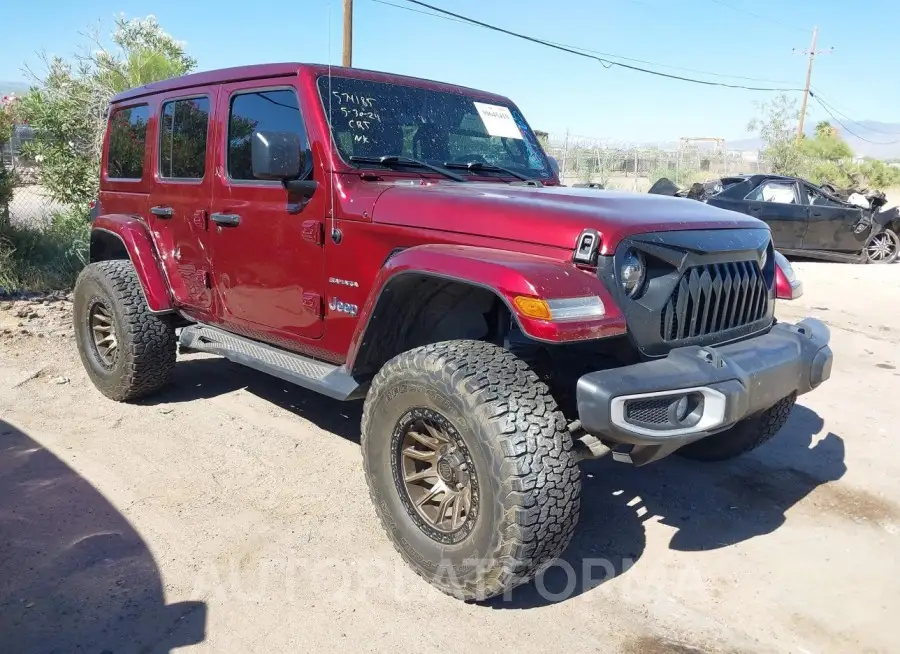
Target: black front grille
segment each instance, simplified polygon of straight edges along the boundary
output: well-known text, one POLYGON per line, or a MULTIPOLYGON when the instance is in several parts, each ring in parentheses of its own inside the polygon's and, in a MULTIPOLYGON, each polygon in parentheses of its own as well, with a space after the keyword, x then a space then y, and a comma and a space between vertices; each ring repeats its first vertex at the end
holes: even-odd
POLYGON ((685 271, 665 305, 661 314, 660 331, 663 341, 669 342, 695 338, 746 326, 761 320, 768 315, 768 290, 764 277, 757 264, 753 260, 694 266, 685 271))
POLYGON ((652 425, 664 425, 669 422, 668 411, 673 400, 671 396, 663 398, 654 398, 628 401, 626 405, 626 420, 631 423, 647 424, 652 425))

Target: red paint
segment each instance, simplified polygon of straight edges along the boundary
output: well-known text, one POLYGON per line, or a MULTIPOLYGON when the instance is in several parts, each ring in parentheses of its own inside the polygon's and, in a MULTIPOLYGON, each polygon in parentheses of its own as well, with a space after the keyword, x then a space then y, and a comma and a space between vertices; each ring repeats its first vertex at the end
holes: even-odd
MULTIPOLYGON (((474 284, 494 291, 512 311, 523 331, 530 336, 543 341, 562 342, 619 335, 626 332, 625 320, 605 286, 595 274, 583 271, 566 262, 539 256, 471 246, 427 244, 407 249, 392 257, 378 272, 361 315, 368 316, 374 311, 380 293, 391 281, 404 274, 425 273, 474 284), (599 296, 606 309, 606 315, 598 319, 587 321, 557 322, 533 319, 519 314, 512 300, 519 295, 550 299, 591 296, 599 296)), ((352 362, 366 329, 366 321, 358 321, 347 358, 352 362)))
POLYGON ((607 310, 601 320, 558 323, 518 316, 522 329, 536 339, 561 342, 623 334, 626 323, 605 287, 592 271, 579 269, 570 262, 577 235, 587 227, 598 229, 603 254, 611 253, 620 239, 636 233, 667 230, 760 227, 760 221, 701 203, 685 203, 681 199, 559 187, 556 178, 542 189, 508 185, 510 179, 489 175, 461 185, 431 173, 370 169, 363 173, 342 160, 333 148, 315 80, 321 75, 350 76, 381 82, 397 81, 441 91, 464 92, 483 102, 510 103, 499 95, 428 81, 354 69, 286 63, 247 67, 200 73, 128 91, 113 98, 113 108, 146 103, 150 109, 144 179, 137 182, 110 181, 102 169, 100 202, 103 210, 132 216, 100 217, 94 228, 128 221, 129 250, 154 307, 174 305, 189 317, 336 362, 352 361, 381 289, 399 276, 416 271, 469 281, 490 289, 508 304, 518 294, 547 298, 599 295, 607 310), (319 186, 306 205, 292 204, 285 189, 277 183, 231 181, 226 174, 227 125, 231 96, 236 92, 275 87, 295 89, 312 154, 312 177, 319 186), (158 112, 164 100, 208 94, 211 104, 206 174, 202 182, 177 184, 158 178, 158 112), (206 216, 216 213, 240 214, 239 227, 221 227, 206 216), (148 213, 163 200, 176 211, 171 219, 159 219, 148 213), (331 300, 359 307, 359 316, 329 308, 331 300), (163 270, 172 289, 170 299, 163 270))
POLYGON ((150 311, 161 312, 170 310, 175 306, 169 293, 169 286, 160 267, 156 251, 145 224, 135 217, 121 214, 106 214, 95 219, 91 228, 116 235, 123 243, 135 268, 143 289, 150 311))

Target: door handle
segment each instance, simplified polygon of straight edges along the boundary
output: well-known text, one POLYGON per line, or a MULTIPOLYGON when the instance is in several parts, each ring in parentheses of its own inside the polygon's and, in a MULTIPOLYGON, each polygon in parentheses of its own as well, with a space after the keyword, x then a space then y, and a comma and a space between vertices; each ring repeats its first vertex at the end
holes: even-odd
POLYGON ((174 210, 170 207, 159 206, 151 207, 151 212, 152 214, 161 218, 170 218, 174 215, 174 210))
POLYGON ((217 213, 213 213, 210 217, 211 220, 221 226, 238 226, 240 222, 240 216, 236 214, 217 213))
POLYGON ((750 206, 750 211, 757 212, 761 211, 762 207, 758 206, 750 206))
POLYGON ((823 213, 814 211, 813 213, 812 211, 812 216, 817 217, 821 217, 823 213))

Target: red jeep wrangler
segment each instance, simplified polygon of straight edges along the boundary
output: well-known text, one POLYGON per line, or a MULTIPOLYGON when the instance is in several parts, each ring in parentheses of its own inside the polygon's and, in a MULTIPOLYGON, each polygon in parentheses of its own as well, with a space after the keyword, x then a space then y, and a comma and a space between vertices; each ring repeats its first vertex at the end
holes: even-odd
POLYGON ((111 103, 101 174, 101 192, 93 212, 90 261, 76 284, 74 314, 79 352, 91 381, 108 397, 123 402, 154 392, 168 381, 176 360, 176 347, 216 354, 339 400, 365 399, 360 438, 365 473, 378 516, 405 561, 440 589, 466 599, 487 598, 532 578, 564 550, 579 518, 580 459, 612 453, 614 460, 642 465, 675 452, 697 460, 726 460, 761 445, 784 425, 797 397, 828 379, 832 361, 827 328, 815 319, 785 325, 773 319, 777 287, 791 294, 790 271, 778 268, 767 226, 748 216, 673 198, 560 187, 556 169, 517 107, 504 96, 372 71, 277 63, 196 74, 121 93, 111 103))

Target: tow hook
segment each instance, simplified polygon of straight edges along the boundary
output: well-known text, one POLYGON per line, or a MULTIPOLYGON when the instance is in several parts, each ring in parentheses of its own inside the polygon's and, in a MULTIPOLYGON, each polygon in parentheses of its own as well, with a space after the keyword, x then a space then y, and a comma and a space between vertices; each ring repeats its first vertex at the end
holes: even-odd
POLYGON ((576 448, 576 458, 578 462, 590 459, 594 459, 601 458, 609 454, 613 450, 604 444, 596 437, 584 431, 580 420, 575 420, 569 424, 567 428, 571 435, 576 448))

